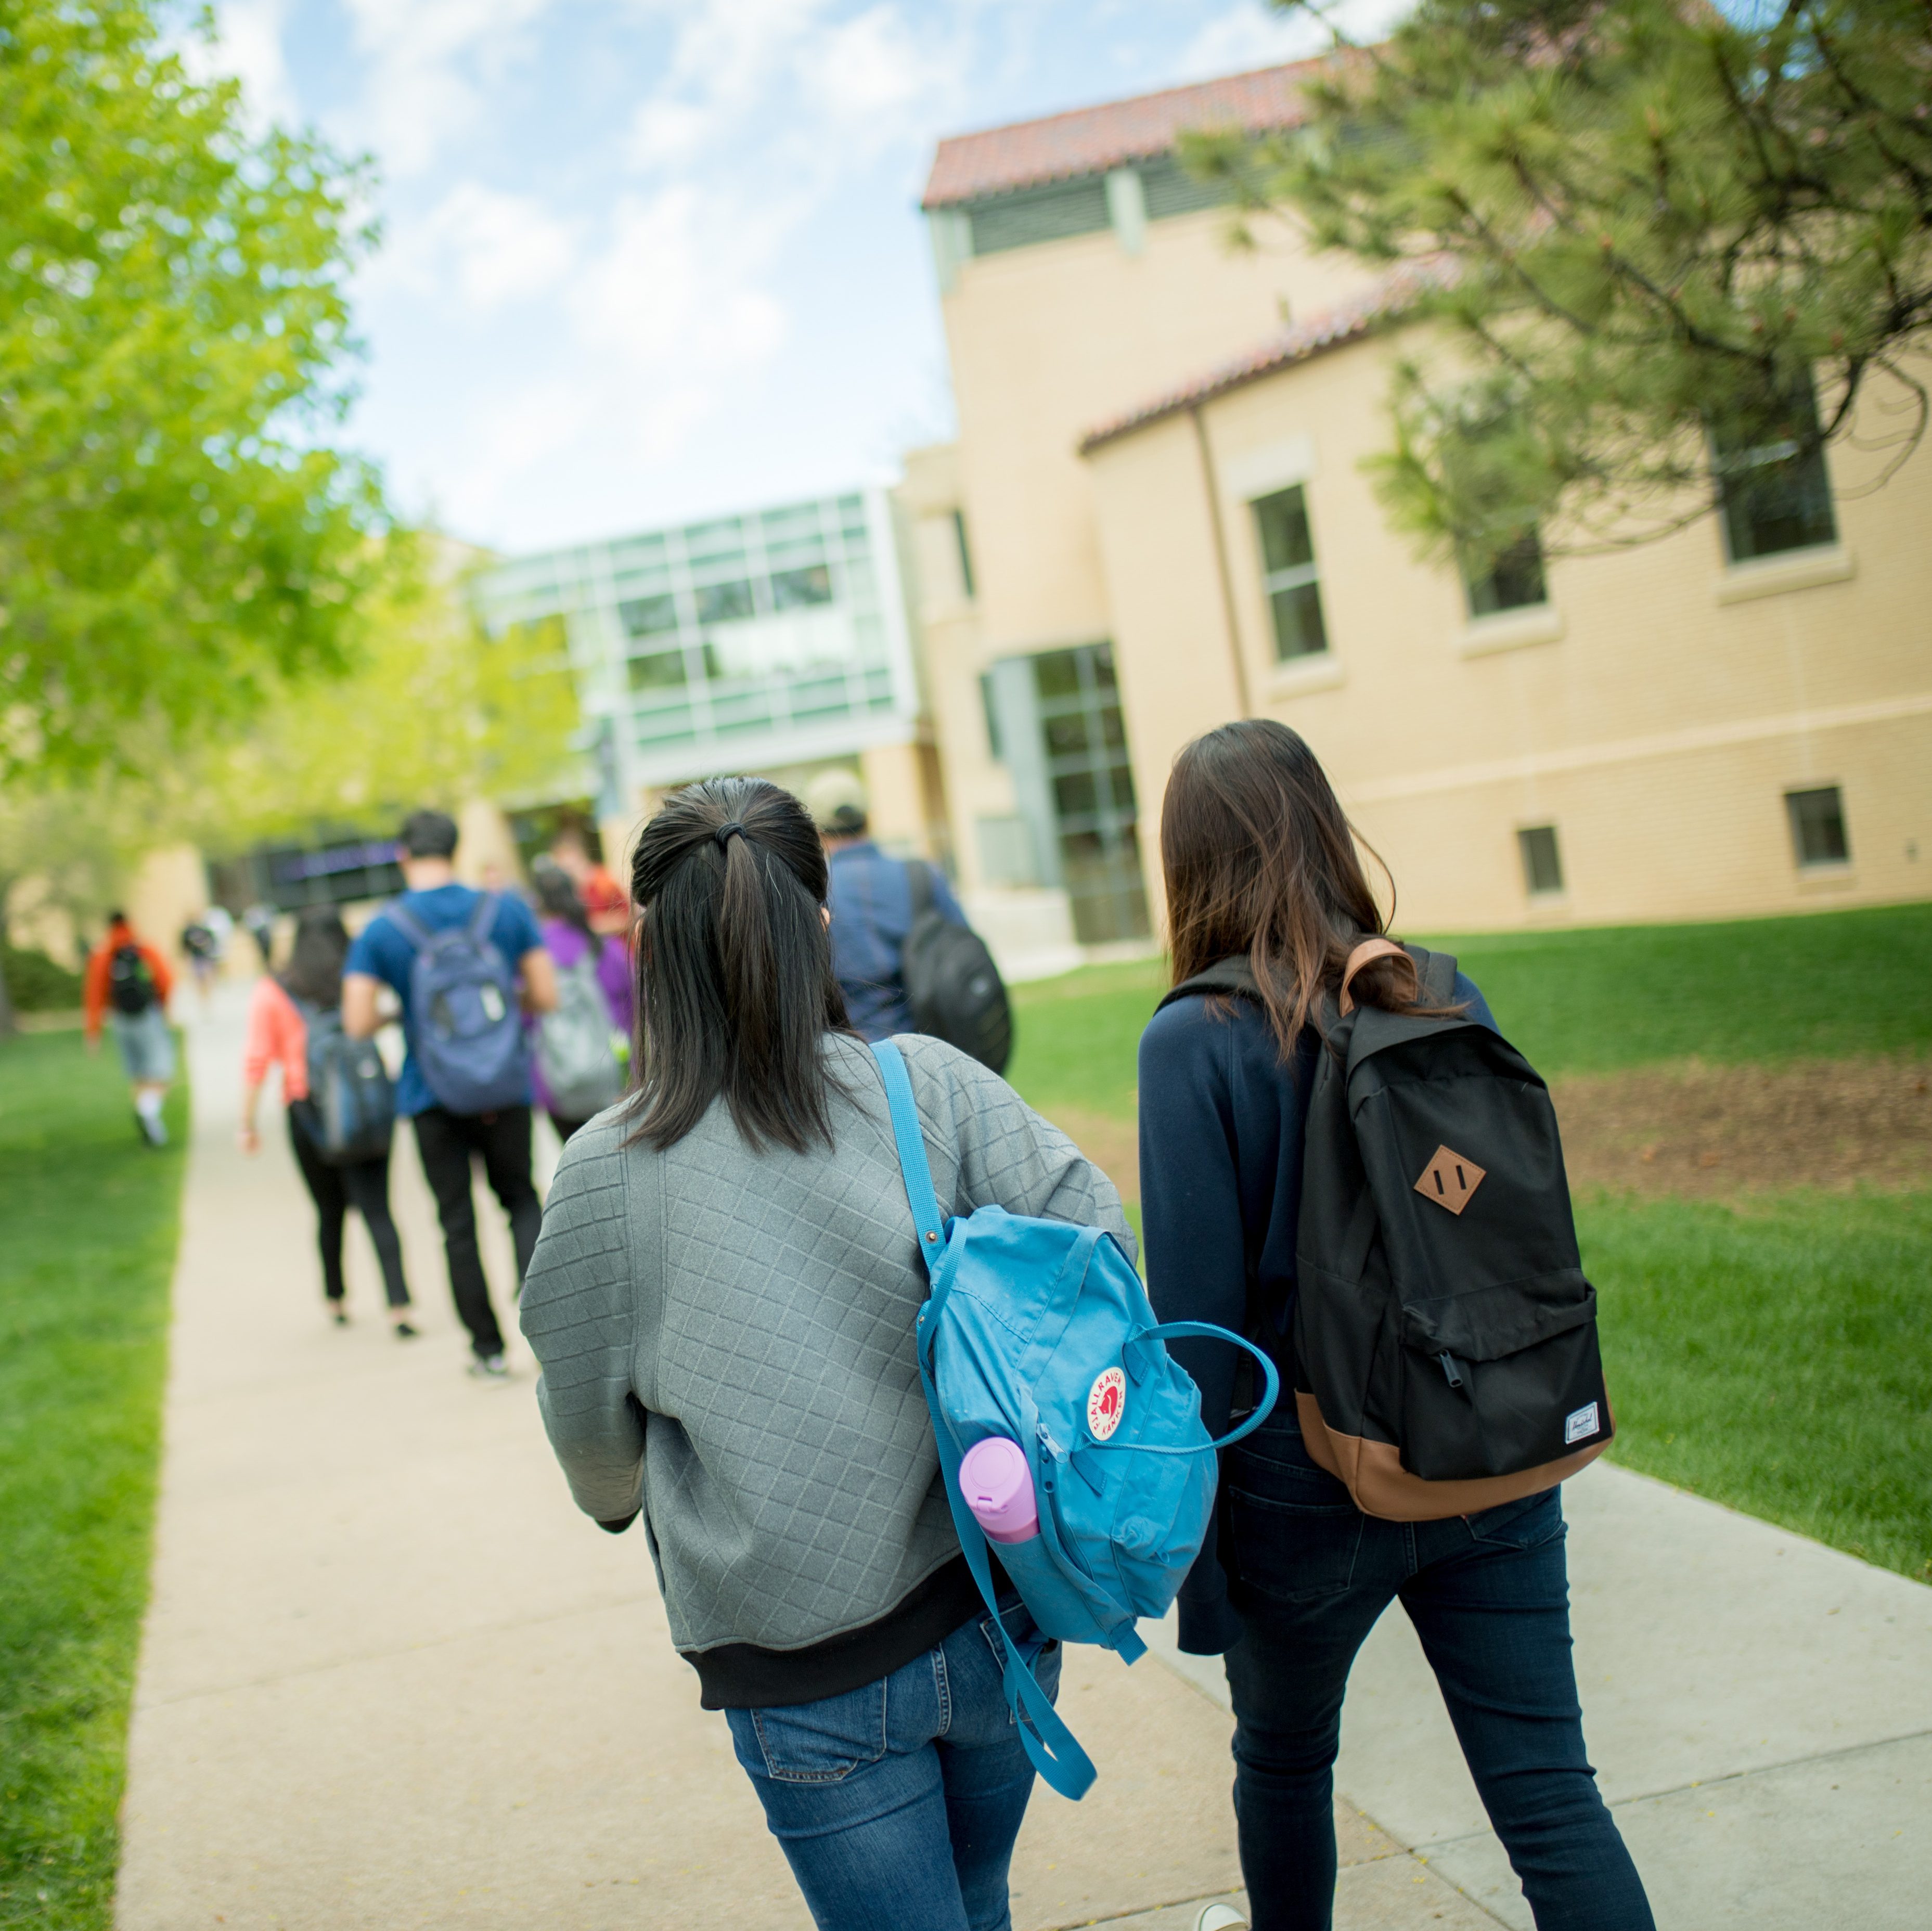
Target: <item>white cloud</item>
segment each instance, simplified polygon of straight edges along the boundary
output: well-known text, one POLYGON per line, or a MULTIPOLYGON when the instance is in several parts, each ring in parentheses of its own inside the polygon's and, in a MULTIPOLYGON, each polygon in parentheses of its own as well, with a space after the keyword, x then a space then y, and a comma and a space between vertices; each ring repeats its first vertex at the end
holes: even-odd
POLYGON ((226 74, 241 80, 248 121, 259 132, 272 123, 292 124, 301 118, 281 43, 288 11, 288 0, 224 0, 216 16, 216 39, 212 46, 196 40, 184 49, 192 71, 202 76, 226 74))
POLYGON ((526 47, 529 31, 554 0, 346 0, 357 48, 370 64, 368 79, 356 118, 359 137, 376 149, 390 178, 411 177, 428 170, 453 141, 477 125, 485 110, 491 84, 516 66, 526 47))
MULTIPOLYGON (((1260 0, 1240 0, 1202 25, 1184 49, 1178 65, 1182 78, 1198 79, 1228 74, 1313 56, 1331 44, 1328 28, 1322 19, 1304 8, 1284 13, 1260 0)), ((1340 4, 1325 7, 1329 16, 1352 40, 1372 41, 1408 11, 1414 0, 1340 0, 1340 4)))
POLYGON ((556 217, 536 196, 505 192, 467 180, 454 187, 424 218, 400 232, 387 256, 391 273, 417 290, 452 288, 470 309, 487 313, 512 301, 554 296, 566 282, 578 254, 574 226, 556 217))

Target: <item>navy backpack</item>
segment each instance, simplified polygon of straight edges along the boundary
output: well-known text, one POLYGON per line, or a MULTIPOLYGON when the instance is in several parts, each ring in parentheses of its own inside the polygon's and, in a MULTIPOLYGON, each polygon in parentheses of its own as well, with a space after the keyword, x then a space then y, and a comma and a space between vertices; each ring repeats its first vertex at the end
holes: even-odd
POLYGON ((309 1097, 292 1108, 317 1155, 326 1165, 350 1165, 384 1157, 390 1149, 394 1119, 394 1092, 380 1051, 373 1039, 352 1039, 344 1029, 339 1007, 323 1009, 299 1000, 296 1005, 304 1021, 309 1097))
POLYGON ((482 894, 466 923, 433 933, 400 904, 389 907, 387 915, 416 950, 410 982, 411 1042, 417 1065, 436 1102, 454 1114, 473 1116, 529 1104, 530 1094, 529 1059, 513 967, 490 937, 499 902, 493 895, 482 894))
POLYGON ((1216 1450, 1258 1428, 1275 1404, 1279 1376, 1268 1355, 1236 1333, 1203 1323, 1158 1324, 1132 1263, 1104 1229, 1015 1215, 992 1205, 947 1220, 940 1213, 908 1072, 897 1047, 884 1042, 872 1046, 884 1077, 902 1177, 932 1289, 915 1327, 920 1372, 934 1428, 946 1494, 968 1565, 1004 1639, 1004 1690, 1030 1759, 1053 1789, 1076 1800, 1093 1784, 1095 1768, 1037 1683, 1033 1666, 1046 1640, 1100 1644, 1131 1663, 1145 1652, 1136 1620, 1165 1616, 1206 1536, 1217 1486, 1216 1450), (1030 1466, 1039 1531, 1029 1541, 1000 1543, 998 1555, 1039 1633, 1017 1641, 998 1615, 985 1534, 961 1492, 959 1465, 970 1449, 990 1436, 1016 1441, 1030 1466), (1218 1338, 1249 1350, 1266 1381, 1262 1398, 1241 1426, 1216 1443, 1201 1422, 1198 1390, 1168 1355, 1164 1339, 1183 1335, 1218 1338))

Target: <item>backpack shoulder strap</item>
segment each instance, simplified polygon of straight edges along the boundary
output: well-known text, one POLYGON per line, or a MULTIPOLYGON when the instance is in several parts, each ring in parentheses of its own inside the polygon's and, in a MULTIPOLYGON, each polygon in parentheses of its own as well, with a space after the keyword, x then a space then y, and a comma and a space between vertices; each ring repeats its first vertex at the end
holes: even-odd
POLYGON ((479 946, 490 943, 493 928, 498 907, 498 900, 494 895, 485 892, 480 894, 467 925, 468 935, 473 943, 479 946))
POLYGON ((417 918, 398 901, 387 908, 384 914, 398 929, 412 949, 419 952, 432 944, 433 936, 417 918))
POLYGON ((1417 966, 1420 988, 1424 998, 1432 1004, 1444 1005, 1455 1003, 1455 984, 1458 973, 1458 961, 1454 955, 1411 946, 1404 947, 1417 966))
POLYGON ((1248 958, 1238 955, 1220 960, 1169 990, 1162 998, 1156 1011, 1183 997, 1210 994, 1234 994, 1258 1000, 1259 994, 1248 958))
POLYGON ((915 859, 905 861, 913 914, 915 921, 932 909, 935 901, 931 868, 924 861, 915 859))
POLYGON ((871 1048, 882 1073, 902 1180, 919 1236, 921 1260, 929 1276, 944 1246, 944 1222, 937 1198, 908 1072, 900 1051, 889 1041, 874 1043, 871 1048))

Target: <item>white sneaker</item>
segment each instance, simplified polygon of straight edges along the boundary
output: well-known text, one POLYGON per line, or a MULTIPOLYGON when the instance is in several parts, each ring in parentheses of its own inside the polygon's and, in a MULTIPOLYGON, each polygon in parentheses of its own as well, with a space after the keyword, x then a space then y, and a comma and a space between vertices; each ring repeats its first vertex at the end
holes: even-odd
POLYGON ((1196 1921, 1195 1931, 1247 1931, 1247 1921, 1225 1904, 1214 1903, 1204 1906, 1196 1921))
POLYGON ((504 1354, 498 1353, 488 1355, 472 1355, 467 1372, 472 1376, 488 1381, 502 1381, 508 1379, 508 1372, 504 1354))

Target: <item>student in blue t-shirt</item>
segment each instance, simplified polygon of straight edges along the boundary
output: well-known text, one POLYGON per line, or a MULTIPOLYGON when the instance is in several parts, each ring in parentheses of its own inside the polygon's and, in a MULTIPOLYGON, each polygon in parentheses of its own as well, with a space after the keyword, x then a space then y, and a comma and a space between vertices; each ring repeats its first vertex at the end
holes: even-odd
MULTIPOLYGON (((542 1209, 532 1180, 530 1098, 526 1087, 521 1103, 477 1114, 456 1114, 437 1102, 418 1063, 410 982, 417 947, 387 912, 374 919, 353 941, 345 964, 341 1007, 344 1029, 353 1037, 370 1037, 379 1027, 378 986, 386 984, 398 996, 408 1051, 397 1090, 397 1112, 412 1119, 424 1174, 438 1205, 454 1305, 472 1340, 472 1373, 493 1380, 505 1377, 504 1345, 481 1262, 472 1189, 472 1159, 481 1156, 487 1179, 510 1221, 520 1283, 537 1240, 542 1209)), ((440 811, 415 811, 401 828, 399 861, 406 888, 398 908, 430 934, 464 926, 475 916, 481 894, 455 881, 452 862, 459 834, 454 820, 440 811)), ((558 1001, 555 971, 532 913, 521 900, 506 893, 496 899, 488 939, 520 979, 524 1007, 533 1013, 554 1010, 558 1001)))

